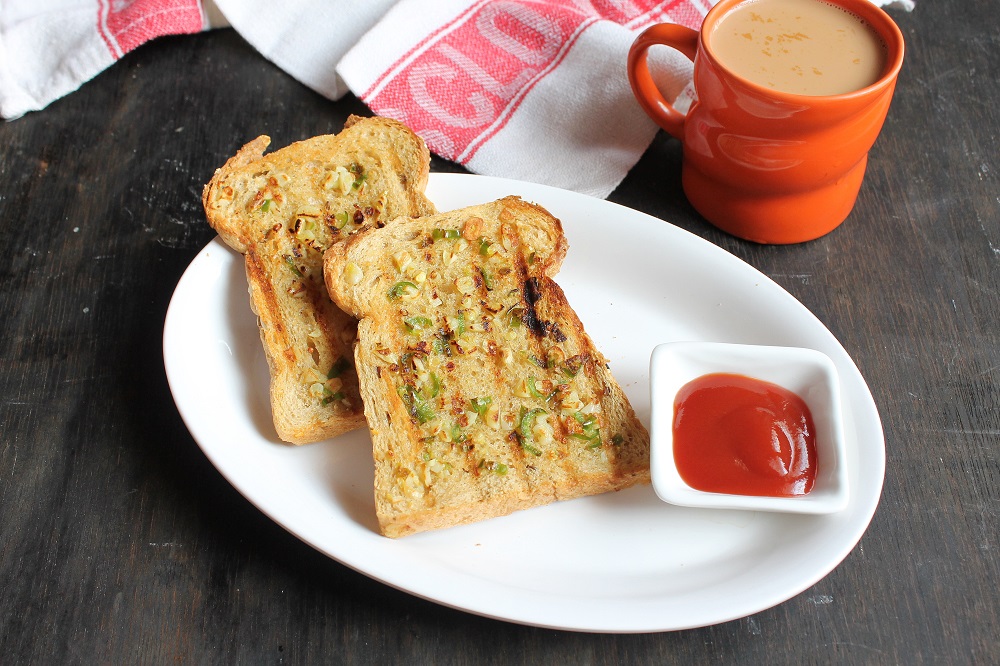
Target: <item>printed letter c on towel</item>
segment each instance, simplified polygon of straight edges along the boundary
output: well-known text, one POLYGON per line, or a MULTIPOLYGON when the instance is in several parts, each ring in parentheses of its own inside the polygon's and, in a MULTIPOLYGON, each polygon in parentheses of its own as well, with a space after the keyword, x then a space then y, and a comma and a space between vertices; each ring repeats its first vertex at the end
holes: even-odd
POLYGON ((441 99, 440 94, 447 90, 460 92, 463 87, 454 85, 431 86, 436 79, 446 84, 453 84, 460 73, 445 63, 437 62, 425 62, 415 65, 409 72, 408 80, 410 91, 414 101, 437 120, 452 127, 469 128, 479 127, 489 122, 495 115, 495 109, 486 95, 479 91, 469 92, 465 99, 441 99), (467 104, 473 112, 472 116, 460 116, 450 112, 446 106, 455 107, 467 104))
POLYGON ((481 35, 498 48, 525 64, 539 68, 546 66, 556 55, 560 47, 563 30, 557 21, 536 12, 524 5, 515 3, 496 3, 487 5, 476 18, 476 26, 481 35))

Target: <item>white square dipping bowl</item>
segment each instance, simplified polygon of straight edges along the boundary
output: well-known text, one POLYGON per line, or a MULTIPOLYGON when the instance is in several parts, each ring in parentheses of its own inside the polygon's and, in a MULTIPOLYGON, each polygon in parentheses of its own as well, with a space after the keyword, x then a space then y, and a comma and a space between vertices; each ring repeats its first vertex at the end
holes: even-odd
POLYGON ((660 499, 678 506, 820 514, 836 513, 846 507, 849 495, 839 379, 835 366, 828 356, 813 349, 706 342, 674 342, 659 345, 653 349, 650 367, 651 397, 651 474, 653 487, 660 499), (710 373, 729 373, 747 376, 775 384, 795 393, 803 399, 812 414, 815 431, 817 473, 812 491, 804 495, 793 497, 766 497, 708 492, 695 489, 685 483, 678 472, 673 451, 674 400, 679 390, 690 381, 710 373))

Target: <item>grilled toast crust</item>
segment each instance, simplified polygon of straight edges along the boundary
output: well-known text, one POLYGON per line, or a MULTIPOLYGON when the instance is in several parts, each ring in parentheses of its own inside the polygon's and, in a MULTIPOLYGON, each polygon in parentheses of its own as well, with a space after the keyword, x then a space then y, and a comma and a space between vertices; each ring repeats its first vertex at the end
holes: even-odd
POLYGON ((331 247, 324 259, 325 280, 331 296, 344 310, 360 318, 355 354, 366 415, 373 441, 376 510, 382 534, 393 537, 481 520, 556 501, 623 488, 649 479, 649 438, 625 395, 552 276, 558 271, 568 247, 559 221, 540 207, 511 196, 491 203, 417 219, 397 219, 331 247))
POLYGON ((351 117, 340 134, 314 137, 263 155, 271 140, 264 135, 247 143, 217 171, 202 193, 207 220, 229 246, 244 255, 252 311, 258 316, 261 337, 270 372, 270 399, 275 430, 282 441, 297 444, 319 441, 365 425, 352 350, 357 322, 333 304, 322 282, 322 256, 326 249, 358 231, 396 217, 426 215, 436 211, 424 194, 429 171, 429 153, 423 141, 401 123, 383 118, 351 117))

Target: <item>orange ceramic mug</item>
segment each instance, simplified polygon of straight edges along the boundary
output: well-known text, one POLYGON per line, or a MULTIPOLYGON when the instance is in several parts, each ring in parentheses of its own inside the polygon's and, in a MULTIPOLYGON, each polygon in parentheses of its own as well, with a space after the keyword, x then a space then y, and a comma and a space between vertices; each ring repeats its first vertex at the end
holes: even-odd
POLYGON ((860 20, 880 42, 882 57, 870 85, 838 94, 807 94, 781 91, 733 71, 741 62, 719 60, 725 45, 717 35, 720 23, 750 3, 761 4, 772 0, 722 0, 709 11, 699 32, 670 23, 651 26, 636 39, 629 53, 628 76, 636 97, 647 114, 683 144, 682 182, 688 201, 711 223, 735 236, 762 243, 785 244, 815 239, 838 227, 850 213, 861 185, 869 151, 882 128, 903 58, 904 46, 900 30, 886 13, 867 0, 823 0, 860 20), (658 44, 674 47, 693 61, 696 99, 685 116, 674 108, 658 90, 647 67, 647 49, 658 44))

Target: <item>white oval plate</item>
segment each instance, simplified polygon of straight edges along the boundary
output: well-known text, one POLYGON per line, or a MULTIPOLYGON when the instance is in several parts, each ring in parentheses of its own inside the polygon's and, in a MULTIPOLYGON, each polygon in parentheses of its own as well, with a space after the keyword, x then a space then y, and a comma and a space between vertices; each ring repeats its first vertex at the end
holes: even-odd
POLYGON ((216 239, 197 255, 179 282, 167 312, 163 344, 166 373, 179 412, 197 443, 226 479, 265 514, 322 553, 377 580, 435 602, 485 616, 542 627, 599 632, 651 632, 704 626, 743 617, 783 602, 814 584, 840 563, 861 538, 879 502, 885 467, 884 437, 876 407, 862 375, 838 341, 802 304, 760 272, 718 247, 661 220, 606 201, 535 184, 460 174, 431 174, 428 194, 441 211, 516 194, 541 204, 562 220, 571 247, 558 280, 647 427, 650 421, 649 359, 655 345, 680 339, 814 348, 832 357, 841 378, 851 498, 847 509, 834 515, 812 516, 676 507, 660 501, 650 486, 554 504, 479 523, 392 540, 378 535, 374 512, 372 447, 366 430, 298 448, 279 444, 270 421, 267 371, 240 257, 216 239))

